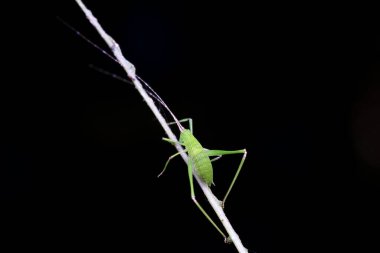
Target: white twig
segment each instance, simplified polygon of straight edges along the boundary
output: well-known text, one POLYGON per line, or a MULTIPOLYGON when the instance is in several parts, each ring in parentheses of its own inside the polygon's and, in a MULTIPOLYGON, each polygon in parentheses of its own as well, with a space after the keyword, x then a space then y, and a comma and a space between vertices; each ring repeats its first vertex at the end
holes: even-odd
MULTIPOLYGON (((173 133, 155 105, 153 101, 146 92, 136 76, 134 65, 124 58, 118 44, 106 33, 93 15, 91 11, 83 4, 81 0, 75 0, 85 14, 90 23, 92 24, 110 48, 118 61, 124 69, 136 88, 156 117, 170 139, 174 141, 179 142, 173 133)), ((193 174, 209 202, 227 231, 229 238, 234 244, 240 253, 248 253, 247 249, 243 246, 239 237, 232 227, 223 210, 218 199, 214 195, 209 187, 194 172, 193 174)), ((186 163, 188 158, 184 151, 180 154, 186 163)), ((183 151, 183 147, 177 144, 175 146, 179 152, 183 151)))

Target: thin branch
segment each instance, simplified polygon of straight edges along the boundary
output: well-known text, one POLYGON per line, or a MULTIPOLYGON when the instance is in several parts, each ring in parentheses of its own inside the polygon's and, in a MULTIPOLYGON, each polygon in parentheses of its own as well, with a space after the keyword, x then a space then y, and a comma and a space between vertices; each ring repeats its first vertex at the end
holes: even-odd
MULTIPOLYGON (((116 41, 106 33, 93 15, 91 11, 83 4, 81 0, 75 0, 85 14, 90 23, 92 24, 110 48, 114 55, 129 77, 138 91, 161 125, 170 139, 177 142, 179 142, 169 127, 167 123, 155 105, 153 101, 146 92, 142 86, 135 73, 135 69, 134 65, 124 58, 120 48, 116 41)), ((225 228, 229 236, 229 240, 234 243, 239 253, 248 253, 247 249, 243 246, 239 237, 232 227, 223 210, 220 204, 221 203, 214 195, 211 190, 199 177, 196 173, 193 173, 203 192, 225 228)), ((186 163, 188 158, 186 154, 183 150, 182 146, 176 144, 175 147, 180 152, 182 157, 186 163)))

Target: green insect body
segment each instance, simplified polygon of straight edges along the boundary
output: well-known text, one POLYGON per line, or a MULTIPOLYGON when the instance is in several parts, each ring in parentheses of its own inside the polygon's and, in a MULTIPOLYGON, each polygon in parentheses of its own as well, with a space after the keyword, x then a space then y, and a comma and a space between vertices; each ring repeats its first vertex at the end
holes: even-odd
POLYGON ((203 147, 193 134, 192 119, 188 119, 178 120, 162 100, 158 99, 168 110, 175 120, 176 121, 168 124, 176 124, 180 131, 180 138, 178 142, 165 138, 163 140, 173 144, 180 144, 186 148, 182 151, 176 153, 168 158, 163 170, 158 176, 158 177, 162 175, 166 169, 170 161, 175 157, 186 151, 188 155, 188 173, 190 184, 190 191, 192 200, 209 221, 218 231, 224 238, 225 242, 230 243, 229 239, 210 217, 196 199, 193 184, 193 171, 195 171, 202 181, 210 187, 213 183, 213 171, 212 162, 224 155, 243 154, 240 164, 229 188, 225 196, 221 202, 221 206, 224 208, 225 201, 231 190, 239 174, 245 160, 247 153, 245 149, 237 150, 210 150, 203 147), (186 129, 179 123, 189 121, 190 129, 186 129), (212 159, 209 158, 215 156, 217 157, 212 159))
POLYGON ((184 145, 188 153, 189 158, 189 162, 193 164, 195 169, 197 173, 204 182, 210 187, 213 182, 213 170, 211 162, 206 150, 202 146, 198 140, 194 137, 190 130, 186 129, 181 132, 180 139, 180 143, 184 145))
POLYGON ((166 104, 160 97, 147 83, 140 79, 149 90, 149 94, 168 110, 175 121, 170 123, 167 125, 176 124, 180 132, 180 137, 179 142, 166 138, 162 139, 172 144, 180 144, 186 148, 182 151, 178 152, 168 158, 163 170, 158 176, 159 177, 163 174, 171 160, 182 153, 187 152, 188 156, 187 167, 188 165, 188 174, 190 185, 190 194, 192 200, 204 215, 223 237, 226 243, 230 243, 230 240, 217 225, 198 202, 196 199, 193 182, 193 171, 195 171, 202 181, 209 187, 213 184, 213 171, 212 162, 224 155, 242 154, 243 155, 235 175, 221 203, 221 207, 224 208, 225 202, 238 176, 246 158, 247 152, 245 149, 235 150, 210 150, 202 147, 199 141, 193 136, 193 130, 192 119, 190 118, 178 120, 166 104), (189 129, 185 129, 180 122, 189 122, 189 129), (215 157, 217 158, 210 159, 210 157, 215 157))

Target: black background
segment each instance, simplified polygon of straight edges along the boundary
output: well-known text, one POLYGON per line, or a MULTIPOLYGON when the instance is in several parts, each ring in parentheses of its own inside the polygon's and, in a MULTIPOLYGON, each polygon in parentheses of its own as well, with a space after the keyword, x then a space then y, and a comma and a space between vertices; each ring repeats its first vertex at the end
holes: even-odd
MULTIPOLYGON (((240 176, 227 202, 225 211, 246 247, 259 253, 280 252, 378 252, 380 156, 380 97, 379 32, 376 15, 357 6, 269 5, 233 2, 206 5, 200 1, 180 3, 137 1, 87 1, 89 7, 109 34, 119 43, 125 55, 137 67, 137 73, 155 89, 179 118, 192 117, 194 121, 194 134, 206 148, 231 150, 247 148, 248 156, 240 176)), ((0 193, 3 211, 2 222, 11 226, 2 226, 9 238, 17 238, 14 244, 30 248, 102 250, 138 251, 191 252, 237 252, 232 245, 225 245, 221 237, 191 202, 185 164, 179 159, 173 161, 167 171, 160 179, 156 178, 169 156, 175 152, 174 148, 160 139, 165 135, 162 128, 134 88, 90 68, 90 64, 126 77, 118 65, 58 21, 59 16, 101 47, 108 49, 72 0, 52 6, 18 6, 2 10, 14 14, 2 24, 13 24, 4 30, 4 62, 2 86, 2 122, 4 127, 1 144, 0 193)), ((241 158, 237 155, 223 158, 214 164, 214 194, 222 198, 241 158)), ((212 214, 200 190, 196 187, 197 199, 212 214)))

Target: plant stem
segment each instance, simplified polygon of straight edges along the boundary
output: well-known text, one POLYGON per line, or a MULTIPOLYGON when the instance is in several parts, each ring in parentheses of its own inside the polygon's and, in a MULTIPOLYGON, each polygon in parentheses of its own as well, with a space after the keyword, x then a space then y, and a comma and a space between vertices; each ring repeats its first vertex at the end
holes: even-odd
MULTIPOLYGON (((90 22, 98 32, 110 48, 114 55, 129 77, 138 91, 161 125, 164 129, 168 137, 172 140, 178 142, 176 137, 152 100, 142 86, 136 75, 134 65, 124 58, 120 48, 116 41, 105 32, 92 13, 83 3, 81 0, 76 0, 76 1, 90 22)), ((226 216, 220 204, 220 202, 211 191, 211 190, 199 177, 195 172, 193 174, 201 188, 207 199, 225 228, 229 236, 229 239, 233 242, 239 253, 248 253, 247 249, 243 246, 238 234, 234 230, 226 216)), ((177 144, 175 146, 180 153, 186 164, 188 158, 181 145, 177 144)))

